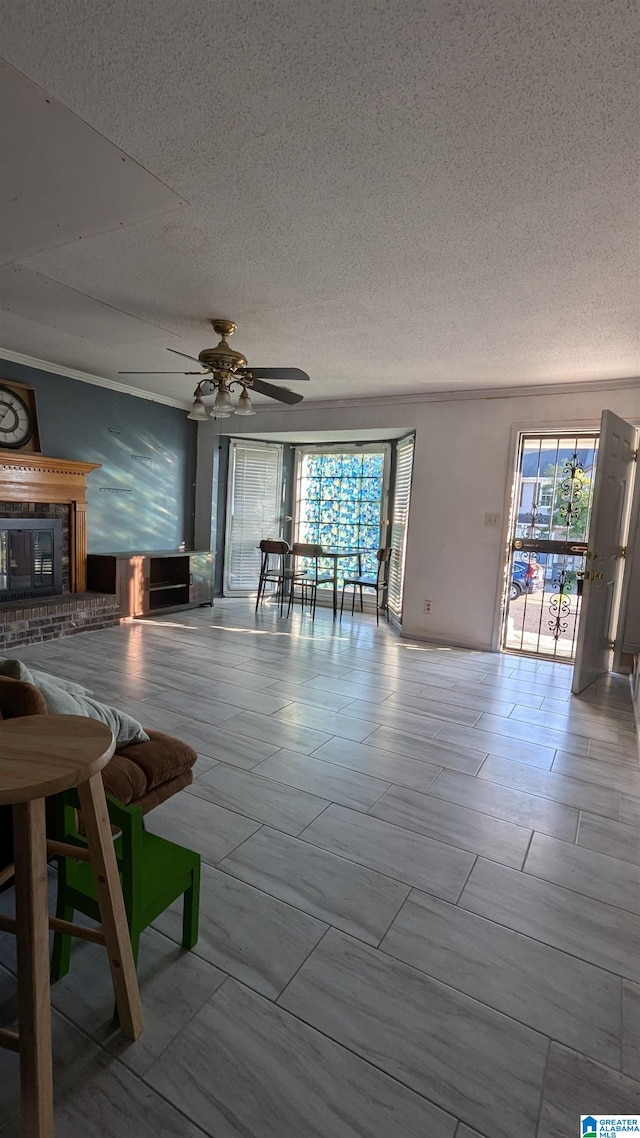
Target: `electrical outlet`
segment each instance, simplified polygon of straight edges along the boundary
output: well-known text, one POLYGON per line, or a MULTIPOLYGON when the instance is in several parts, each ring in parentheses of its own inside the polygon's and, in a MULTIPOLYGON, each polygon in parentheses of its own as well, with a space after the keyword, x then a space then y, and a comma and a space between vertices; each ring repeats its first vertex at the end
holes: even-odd
POLYGON ((485 527, 498 527, 499 523, 500 515, 497 513, 485 513, 485 521, 484 523, 485 527))
POLYGON ((430 615, 432 612, 432 602, 429 600, 424 600, 424 614, 430 615))

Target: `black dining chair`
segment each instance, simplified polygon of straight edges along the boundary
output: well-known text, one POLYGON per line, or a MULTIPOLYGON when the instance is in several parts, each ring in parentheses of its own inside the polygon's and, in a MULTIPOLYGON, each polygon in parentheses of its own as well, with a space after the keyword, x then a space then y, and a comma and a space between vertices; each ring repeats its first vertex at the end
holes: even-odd
POLYGON ((375 578, 363 576, 361 572, 361 555, 358 555, 359 570, 357 577, 343 579, 340 612, 340 619, 343 613, 345 586, 352 586, 352 600, 351 613, 355 612, 355 604, 356 588, 360 591, 360 611, 363 612, 363 592, 364 588, 375 590, 376 596, 376 622, 378 626, 380 609, 384 609, 388 621, 388 569, 392 551, 391 547, 382 547, 375 552, 378 564, 375 578))
POLYGON ((333 575, 321 575, 319 568, 319 560, 323 554, 322 546, 318 544, 294 542, 291 548, 293 558, 304 558, 312 561, 312 568, 302 571, 296 572, 291 582, 289 597, 288 614, 295 603, 295 594, 296 586, 300 585, 301 610, 304 610, 305 602, 308 602, 313 621, 315 617, 318 586, 324 584, 333 584, 333 575))
MULTIPOLYGON (((288 583, 290 588, 296 571, 287 564, 292 549, 286 541, 277 539, 262 539, 258 545, 261 552, 261 563, 255 609, 256 613, 259 606, 265 595, 267 584, 272 583, 276 584, 279 597, 280 616, 283 614, 285 588, 288 583)), ((298 575, 302 575, 301 569, 298 575)))

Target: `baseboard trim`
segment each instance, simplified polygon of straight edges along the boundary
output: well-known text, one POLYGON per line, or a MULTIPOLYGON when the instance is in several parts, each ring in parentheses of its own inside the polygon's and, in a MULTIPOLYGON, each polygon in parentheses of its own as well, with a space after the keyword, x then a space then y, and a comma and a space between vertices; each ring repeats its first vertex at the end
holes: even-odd
POLYGON ((432 636, 428 636, 421 632, 413 632, 409 629, 403 627, 401 631, 401 638, 437 645, 443 647, 457 648, 495 654, 499 654, 490 643, 486 643, 453 639, 444 637, 432 636))

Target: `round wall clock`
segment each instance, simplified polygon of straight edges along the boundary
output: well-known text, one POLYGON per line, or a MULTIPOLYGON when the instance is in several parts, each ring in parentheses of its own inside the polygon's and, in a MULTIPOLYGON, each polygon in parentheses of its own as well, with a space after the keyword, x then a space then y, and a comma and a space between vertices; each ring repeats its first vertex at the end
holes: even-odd
POLYGON ((12 388, 0 383, 0 447, 18 449, 24 446, 32 437, 34 430, 34 419, 30 408, 22 397, 12 388))

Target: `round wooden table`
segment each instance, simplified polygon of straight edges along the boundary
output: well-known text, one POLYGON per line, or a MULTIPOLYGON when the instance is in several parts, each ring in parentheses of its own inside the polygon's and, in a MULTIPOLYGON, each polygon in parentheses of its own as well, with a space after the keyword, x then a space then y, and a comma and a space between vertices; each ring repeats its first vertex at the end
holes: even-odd
POLYGON ((26 716, 0 721, 0 804, 13 806, 16 909, 16 919, 0 916, 0 928, 17 936, 19 1033, 0 1030, 0 1045, 20 1053, 21 1113, 23 1138, 54 1138, 49 971, 49 928, 55 929, 104 944, 107 950, 121 1027, 126 1036, 135 1040, 142 1031, 142 1016, 137 981, 101 774, 116 748, 113 736, 106 724, 85 717, 48 715, 26 716), (48 917, 47 858, 55 853, 90 860, 95 874, 102 926, 98 931, 48 917), (85 850, 46 840, 45 797, 76 787, 89 849, 85 850))

